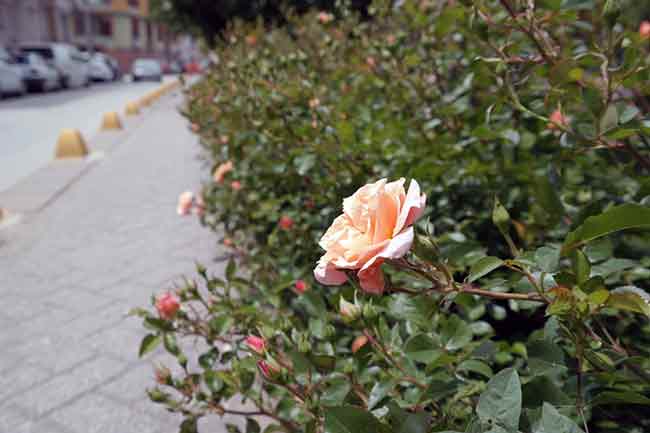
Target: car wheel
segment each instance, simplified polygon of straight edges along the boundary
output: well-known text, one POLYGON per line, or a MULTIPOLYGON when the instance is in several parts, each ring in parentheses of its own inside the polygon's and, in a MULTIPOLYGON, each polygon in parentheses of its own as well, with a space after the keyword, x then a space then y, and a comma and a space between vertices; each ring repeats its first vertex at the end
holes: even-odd
POLYGON ((69 80, 67 77, 63 77, 63 75, 60 79, 60 87, 63 89, 67 89, 69 86, 69 80))

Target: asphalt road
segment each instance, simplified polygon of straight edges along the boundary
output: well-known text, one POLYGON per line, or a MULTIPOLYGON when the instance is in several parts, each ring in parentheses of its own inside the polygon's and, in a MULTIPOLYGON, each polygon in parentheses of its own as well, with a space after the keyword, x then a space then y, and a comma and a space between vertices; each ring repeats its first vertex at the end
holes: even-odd
POLYGON ((0 101, 0 191, 3 191, 50 161, 54 154, 56 142, 59 132, 64 128, 77 128, 86 137, 92 137, 100 127, 102 116, 105 112, 112 111, 123 113, 125 105, 159 86, 158 82, 117 82, 115 83, 97 83, 88 88, 73 89, 42 94, 31 94, 18 98, 9 98, 0 101))

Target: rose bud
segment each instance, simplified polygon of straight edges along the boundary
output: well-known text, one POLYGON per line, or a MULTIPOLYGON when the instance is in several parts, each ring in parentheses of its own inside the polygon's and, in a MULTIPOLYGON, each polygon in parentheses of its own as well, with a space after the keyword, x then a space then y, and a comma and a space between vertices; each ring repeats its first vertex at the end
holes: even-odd
POLYGON ((229 136, 227 135, 221 135, 220 138, 220 142, 224 145, 228 144, 229 142, 229 136))
POLYGON ((229 238, 224 238, 223 243, 224 245, 228 247, 232 247, 234 246, 234 242, 229 238))
POLYGON ((268 362, 264 360, 260 360, 257 364, 258 368, 264 377, 268 379, 272 379, 280 373, 280 368, 273 362, 268 362))
POLYGON ((245 340, 246 345, 252 350, 261 355, 265 352, 265 341, 263 338, 255 336, 248 336, 245 340))
POLYGON ((257 41, 257 37, 256 36, 251 34, 252 35, 248 35, 245 39, 247 45, 252 46, 256 45, 257 41))
POLYGON ((200 128, 198 124, 194 123, 192 123, 191 126, 191 130, 196 133, 197 132, 198 132, 200 128))
POLYGON ((177 209, 177 213, 180 215, 189 215, 193 205, 194 199, 194 195, 191 191, 186 191, 179 195, 177 209))
POLYGON ((280 218, 279 223, 280 228, 284 230, 289 230, 293 227, 294 223, 293 219, 288 216, 285 215, 280 218))
POLYGON ((368 57, 366 60, 366 64, 371 68, 375 68, 376 66, 376 62, 374 58, 375 57, 368 57))
POLYGON ((174 293, 168 292, 159 296, 156 301, 155 306, 161 318, 168 320, 172 319, 176 314, 180 307, 180 302, 178 297, 174 293))
POLYGON ((161 385, 168 385, 171 379, 171 370, 165 366, 161 365, 155 368, 155 381, 161 385))
POLYGON ((332 21, 333 19, 333 15, 326 12, 320 12, 318 15, 318 21, 322 24, 326 24, 332 21))
POLYGON ((299 294, 303 294, 308 288, 308 284, 303 280, 297 280, 295 284, 295 291, 299 294))
POLYGON ((340 312, 341 316, 343 317, 344 321, 351 322, 357 319, 361 314, 361 308, 355 304, 346 301, 341 295, 339 304, 340 312))
POLYGON ((646 39, 650 38, 650 21, 642 21, 640 25, 639 30, 639 34, 642 39, 646 39))
POLYGON ((368 342, 368 338, 364 335, 361 335, 356 337, 351 346, 352 353, 356 353, 358 351, 368 342))
POLYGON ((313 109, 317 108, 320 104, 320 100, 318 98, 314 98, 309 101, 309 106, 312 110, 313 109))
POLYGON ((240 181, 235 180, 235 181, 232 182, 231 185, 232 190, 237 191, 241 190, 242 189, 242 185, 240 181))
POLYGON ((559 129, 559 125, 564 126, 564 127, 568 126, 568 120, 559 109, 557 109, 550 115, 549 119, 552 121, 548 123, 547 128, 550 129, 559 129))
POLYGON ((215 170, 213 174, 213 180, 217 183, 223 183, 226 174, 233 170, 233 165, 232 161, 227 161, 227 162, 220 164, 215 170))

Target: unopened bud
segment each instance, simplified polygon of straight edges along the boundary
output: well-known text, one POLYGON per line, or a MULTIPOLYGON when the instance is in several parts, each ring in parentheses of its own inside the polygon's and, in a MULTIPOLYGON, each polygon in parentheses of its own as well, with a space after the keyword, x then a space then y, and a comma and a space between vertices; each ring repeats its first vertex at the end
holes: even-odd
POLYGON ((361 314, 361 308, 357 305, 346 301, 341 295, 339 304, 340 312, 341 316, 343 317, 344 321, 351 322, 357 319, 361 314))

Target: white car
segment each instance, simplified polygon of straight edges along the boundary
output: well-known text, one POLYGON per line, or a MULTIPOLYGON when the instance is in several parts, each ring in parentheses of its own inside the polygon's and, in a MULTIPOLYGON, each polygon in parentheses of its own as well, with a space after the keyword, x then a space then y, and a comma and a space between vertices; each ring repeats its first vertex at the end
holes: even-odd
POLYGON ((162 68, 158 60, 152 59, 139 58, 134 61, 132 68, 133 81, 148 80, 162 81, 162 68))
POLYGON ((48 91, 60 88, 60 78, 59 74, 54 67, 50 65, 39 55, 35 53, 24 53, 15 57, 16 61, 23 69, 23 80, 28 90, 42 92, 48 91))
POLYGON ((95 81, 112 81, 115 79, 115 75, 110 65, 105 57, 101 54, 97 53, 91 57, 89 62, 90 78, 95 81))
POLYGON ((23 95, 26 91, 25 85, 23 81, 23 75, 22 68, 16 64, 14 60, 7 50, 0 46, 0 99, 5 95, 12 94, 23 95))
POLYGON ((39 54, 59 72, 62 87, 66 88, 71 87, 79 87, 88 85, 90 81, 88 66, 88 61, 78 49, 72 45, 60 43, 26 43, 21 45, 21 51, 26 52, 31 52, 39 54))

